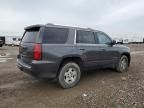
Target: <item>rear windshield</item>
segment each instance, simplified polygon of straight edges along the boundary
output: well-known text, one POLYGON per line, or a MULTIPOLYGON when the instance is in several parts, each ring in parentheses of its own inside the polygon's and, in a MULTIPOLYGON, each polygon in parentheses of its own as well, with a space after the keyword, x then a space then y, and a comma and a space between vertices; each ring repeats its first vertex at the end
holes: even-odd
POLYGON ((68 29, 66 28, 54 28, 49 27, 45 28, 45 29, 43 37, 43 43, 54 44, 62 44, 66 42, 68 33, 68 29))
POLYGON ((38 31, 26 31, 23 37, 22 42, 25 42, 32 43, 36 42, 36 38, 38 33, 38 31))

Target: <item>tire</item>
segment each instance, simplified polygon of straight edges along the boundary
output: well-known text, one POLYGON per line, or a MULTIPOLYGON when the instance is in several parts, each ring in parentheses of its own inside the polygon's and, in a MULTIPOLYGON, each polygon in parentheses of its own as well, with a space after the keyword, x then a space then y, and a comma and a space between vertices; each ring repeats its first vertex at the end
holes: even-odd
POLYGON ((129 61, 127 56, 126 55, 122 55, 117 66, 116 65, 116 70, 121 73, 128 71, 128 70, 129 64, 128 66, 129 61))
POLYGON ((61 68, 58 76, 58 82, 62 88, 67 89, 67 88, 71 88, 78 84, 79 81, 81 76, 81 72, 80 68, 78 64, 74 62, 69 62, 65 63, 61 68))

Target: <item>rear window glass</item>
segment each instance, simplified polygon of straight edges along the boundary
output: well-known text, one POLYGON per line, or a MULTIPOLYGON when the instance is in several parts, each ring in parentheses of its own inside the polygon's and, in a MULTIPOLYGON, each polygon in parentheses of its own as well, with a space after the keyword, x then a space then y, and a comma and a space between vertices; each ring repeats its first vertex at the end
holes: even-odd
POLYGON ((43 43, 54 44, 61 44, 66 42, 68 33, 68 29, 66 28, 54 28, 48 27, 47 29, 46 27, 44 32, 43 39, 43 43))
POLYGON ((36 36, 37 38, 38 31, 26 31, 22 40, 22 42, 26 42, 33 43, 36 41, 36 36))

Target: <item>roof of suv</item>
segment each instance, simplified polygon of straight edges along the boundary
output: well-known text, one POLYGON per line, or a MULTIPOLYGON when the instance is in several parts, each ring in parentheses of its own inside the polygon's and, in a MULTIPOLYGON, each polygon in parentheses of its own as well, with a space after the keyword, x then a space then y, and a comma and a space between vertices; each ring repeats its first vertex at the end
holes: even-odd
POLYGON ((82 28, 78 27, 66 26, 59 25, 49 24, 44 25, 40 24, 36 24, 38 25, 32 25, 25 28, 25 30, 28 30, 32 28, 46 27, 52 27, 65 28, 70 28, 78 30, 83 30, 92 31, 96 31, 97 32, 99 30, 95 30, 91 28, 82 28))

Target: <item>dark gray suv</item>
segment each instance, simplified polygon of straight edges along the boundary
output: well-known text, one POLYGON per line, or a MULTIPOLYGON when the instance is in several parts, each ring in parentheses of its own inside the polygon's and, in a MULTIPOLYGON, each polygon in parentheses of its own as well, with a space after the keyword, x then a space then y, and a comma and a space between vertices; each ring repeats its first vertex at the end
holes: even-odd
POLYGON ((25 30, 21 43, 20 42, 19 54, 17 57, 17 64, 20 69, 21 70, 33 76, 40 78, 56 78, 60 85, 64 88, 69 88, 74 86, 79 82, 81 75, 82 72, 86 70, 94 69, 99 68, 109 68, 107 67, 113 68, 119 72, 123 72, 127 71, 130 64, 130 49, 124 46, 116 45, 115 41, 112 40, 108 35, 103 32, 95 30, 88 28, 89 29, 75 27, 71 27, 56 25, 48 24, 46 25, 36 25, 30 26, 25 28, 25 30))

